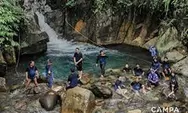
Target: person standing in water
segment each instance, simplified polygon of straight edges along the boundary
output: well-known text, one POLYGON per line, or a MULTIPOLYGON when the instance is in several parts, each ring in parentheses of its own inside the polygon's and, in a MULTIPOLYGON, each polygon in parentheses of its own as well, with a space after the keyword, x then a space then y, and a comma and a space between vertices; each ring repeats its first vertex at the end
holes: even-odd
POLYGON ((49 58, 47 61, 47 64, 45 68, 46 70, 46 76, 48 84, 48 87, 51 88, 52 88, 54 75, 53 76, 52 66, 52 62, 49 58))
POLYGON ((82 66, 83 56, 79 49, 80 48, 76 48, 75 50, 74 57, 73 56, 74 63, 77 68, 79 76, 79 79, 81 79, 82 75, 82 66))
POLYGON ((106 59, 107 58, 109 57, 107 56, 106 56, 103 50, 101 50, 99 55, 97 56, 96 65, 97 67, 98 65, 98 61, 100 63, 101 75, 101 77, 104 77, 105 73, 106 59))
POLYGON ((36 88, 37 86, 38 88, 37 78, 39 74, 38 71, 37 67, 35 66, 35 62, 34 61, 30 61, 29 64, 29 65, 26 70, 26 88, 28 88, 28 87, 33 80, 36 88))

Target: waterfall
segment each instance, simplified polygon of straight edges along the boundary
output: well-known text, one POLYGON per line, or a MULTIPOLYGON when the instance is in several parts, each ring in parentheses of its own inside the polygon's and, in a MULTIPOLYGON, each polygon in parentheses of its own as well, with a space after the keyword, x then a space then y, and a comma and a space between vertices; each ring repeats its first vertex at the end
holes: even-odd
POLYGON ((45 22, 45 18, 43 14, 37 11, 37 12, 34 13, 37 15, 38 19, 38 23, 40 27, 41 31, 42 31, 46 32, 49 37, 50 42, 48 44, 48 55, 53 56, 72 56, 74 51, 75 51, 75 48, 79 47, 80 49, 83 53, 84 54, 88 54, 97 53, 99 52, 101 48, 95 46, 90 44, 82 43, 74 43, 70 41, 68 41, 64 39, 60 39, 59 40, 58 35, 53 28, 52 28, 45 22))
POLYGON ((50 42, 57 41, 58 36, 56 32, 45 22, 45 18, 43 14, 38 12, 38 11, 34 13, 37 15, 38 19, 38 23, 40 27, 41 30, 46 32, 49 37, 50 42))

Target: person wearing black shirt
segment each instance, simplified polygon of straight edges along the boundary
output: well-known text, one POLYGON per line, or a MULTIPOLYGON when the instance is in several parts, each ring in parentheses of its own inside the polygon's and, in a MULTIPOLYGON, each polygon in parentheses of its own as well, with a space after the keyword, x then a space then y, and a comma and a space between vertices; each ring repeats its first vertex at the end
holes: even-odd
POLYGON ((169 87, 171 91, 171 93, 169 93, 168 97, 172 96, 171 95, 175 96, 175 94, 177 91, 179 86, 178 85, 178 81, 174 73, 173 72, 170 80, 169 87))
POLYGON ((168 59, 169 58, 165 57, 163 62, 162 63, 162 70, 163 68, 162 74, 165 79, 166 77, 166 80, 168 80, 170 76, 172 71, 171 70, 170 65, 168 61, 168 59))
POLYGON ((131 72, 131 69, 127 63, 123 69, 123 73, 124 72, 128 73, 131 72))
POLYGON ((105 73, 106 59, 107 58, 109 57, 107 56, 106 56, 103 50, 101 50, 99 55, 97 56, 96 65, 97 66, 99 61, 100 65, 101 73, 101 77, 103 77, 105 73))
POLYGON ((83 56, 79 49, 80 48, 76 48, 75 50, 74 57, 73 56, 74 63, 77 68, 79 75, 79 79, 81 79, 82 75, 82 66, 83 56))
POLYGON ((133 71, 133 75, 135 75, 137 77, 142 78, 143 74, 144 76, 144 71, 142 70, 138 64, 137 64, 133 71))
POLYGON ((37 87, 38 85, 37 80, 38 74, 38 70, 36 66, 35 65, 34 61, 30 61, 29 64, 29 65, 26 70, 26 88, 30 85, 31 81, 34 81, 35 86, 37 87))

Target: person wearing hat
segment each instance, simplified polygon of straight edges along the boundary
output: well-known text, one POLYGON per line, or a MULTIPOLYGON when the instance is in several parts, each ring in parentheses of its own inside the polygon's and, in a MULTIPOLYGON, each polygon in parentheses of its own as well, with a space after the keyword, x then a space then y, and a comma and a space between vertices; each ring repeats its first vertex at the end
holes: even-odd
POLYGON ((79 83, 79 76, 76 72, 75 74, 75 69, 73 68, 70 69, 71 73, 71 74, 68 78, 68 84, 66 88, 67 91, 68 89, 76 87, 79 83))

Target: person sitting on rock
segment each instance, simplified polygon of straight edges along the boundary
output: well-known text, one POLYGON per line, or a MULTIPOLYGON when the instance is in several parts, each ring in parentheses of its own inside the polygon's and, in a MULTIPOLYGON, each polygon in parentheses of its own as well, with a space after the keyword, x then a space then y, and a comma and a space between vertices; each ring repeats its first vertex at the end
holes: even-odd
POLYGON ((127 63, 123 69, 123 72, 128 73, 132 72, 131 71, 131 69, 127 63))
POLYGON ((157 58, 158 54, 157 49, 156 50, 155 46, 151 46, 150 45, 149 50, 151 54, 152 58, 157 58))
POLYGON ((123 83, 121 79, 121 76, 118 76, 118 78, 115 83, 114 88, 115 92, 120 95, 121 95, 126 98, 128 98, 126 95, 127 90, 125 89, 125 85, 123 83))
POLYGON ((53 82, 54 77, 52 69, 52 62, 49 58, 47 61, 47 64, 45 68, 46 70, 46 76, 48 84, 48 87, 51 88, 52 88, 53 82))
POLYGON ((38 86, 37 78, 39 74, 38 71, 37 67, 35 66, 35 62, 34 61, 30 61, 29 64, 29 65, 26 70, 26 88, 28 88, 28 87, 32 81, 34 81, 35 87, 39 87, 38 86))
POLYGON ((152 64, 151 68, 158 74, 161 72, 159 72, 160 70, 161 65, 160 62, 155 58, 154 58, 152 64))
POLYGON ((144 71, 141 69, 139 64, 137 64, 133 71, 133 75, 134 75, 139 78, 143 78, 141 77, 144 76, 144 71))
POLYGON ((163 69, 162 73, 163 77, 167 80, 169 80, 169 78, 172 72, 170 66, 169 61, 168 63, 168 59, 169 58, 165 57, 163 62, 162 63, 162 69, 163 69))
POLYGON ((136 78, 135 81, 134 80, 131 84, 131 88, 136 94, 140 94, 139 93, 141 89, 143 93, 145 93, 145 89, 144 85, 143 85, 140 83, 138 78, 136 78))
POLYGON ((157 73, 155 73, 155 70, 151 69, 150 68, 150 73, 148 75, 148 87, 150 90, 152 85, 156 87, 159 85, 159 77, 157 73))
POLYGON ((172 96, 175 97, 175 93, 177 92, 178 88, 178 82, 175 76, 173 76, 172 78, 171 76, 169 87, 171 91, 171 92, 168 96, 168 97, 172 96))
POLYGON ((73 68, 70 69, 71 73, 71 74, 68 78, 68 84, 66 88, 67 91, 68 89, 76 87, 79 83, 79 76, 76 72, 75 74, 75 69, 73 68))

